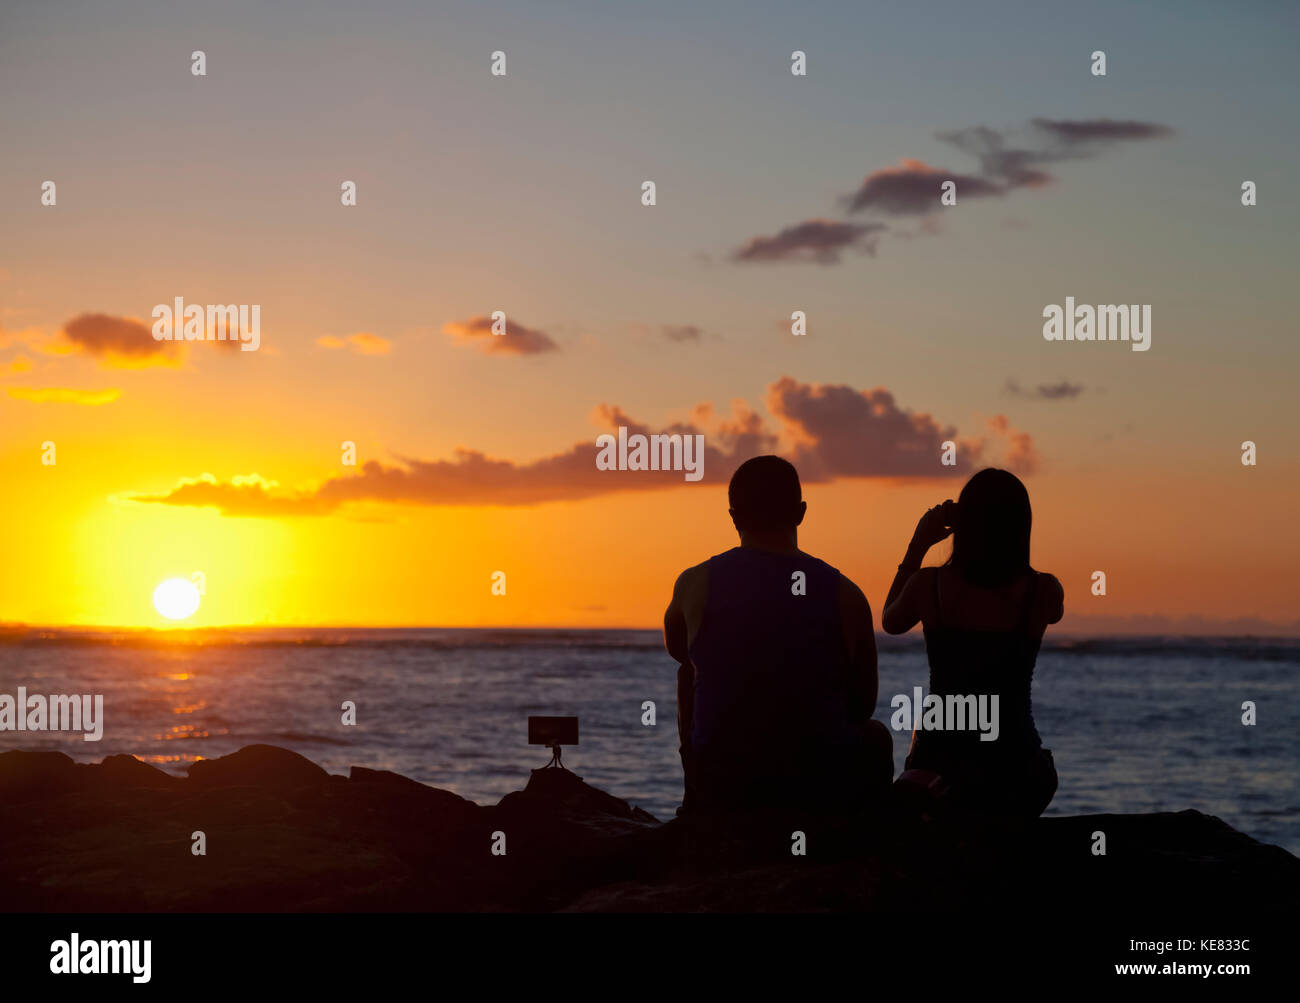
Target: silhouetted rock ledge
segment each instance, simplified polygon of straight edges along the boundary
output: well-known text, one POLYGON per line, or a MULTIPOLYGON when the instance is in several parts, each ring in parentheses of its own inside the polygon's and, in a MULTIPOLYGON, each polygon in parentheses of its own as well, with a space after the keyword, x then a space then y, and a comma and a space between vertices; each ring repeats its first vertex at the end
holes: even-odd
POLYGON ((61 753, 16 751, 0 754, 0 909, 8 911, 750 911, 1013 910, 1137 910, 1153 905, 1225 914, 1292 907, 1300 893, 1300 860, 1198 812, 1044 818, 1014 832, 981 832, 916 821, 678 818, 665 823, 561 769, 535 770, 524 788, 487 807, 389 772, 353 767, 349 777, 334 776, 289 749, 258 745, 191 766, 188 778, 174 777, 123 754, 86 766, 61 753), (807 855, 790 854, 794 829, 806 833, 807 855), (1091 853, 1094 831, 1106 833, 1106 856, 1091 853), (206 856, 192 854, 192 832, 205 833, 206 856))

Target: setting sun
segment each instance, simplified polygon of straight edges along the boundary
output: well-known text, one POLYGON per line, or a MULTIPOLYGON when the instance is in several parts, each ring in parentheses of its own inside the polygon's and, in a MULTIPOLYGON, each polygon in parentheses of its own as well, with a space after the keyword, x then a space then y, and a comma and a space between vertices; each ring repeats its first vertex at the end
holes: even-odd
POLYGON ((153 596, 154 607, 161 615, 172 620, 181 620, 187 618, 197 611, 200 603, 200 594, 196 585, 191 581, 181 578, 173 578, 163 581, 155 590, 153 596))

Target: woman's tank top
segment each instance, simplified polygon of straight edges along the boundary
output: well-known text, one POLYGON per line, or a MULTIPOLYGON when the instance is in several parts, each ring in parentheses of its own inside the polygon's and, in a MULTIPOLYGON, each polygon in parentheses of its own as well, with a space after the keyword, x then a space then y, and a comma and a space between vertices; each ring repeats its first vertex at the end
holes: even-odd
POLYGON ((929 692, 939 696, 998 695, 998 738, 994 741, 981 741, 979 731, 915 731, 909 765, 942 773, 956 764, 970 765, 1023 754, 1042 747, 1032 716, 1031 693, 1032 678, 1042 637, 1032 622, 1039 581, 1038 573, 1032 571, 1017 621, 1010 631, 950 626, 944 623, 940 580, 944 570, 936 569, 933 576, 935 612, 934 623, 923 626, 930 671, 929 692))

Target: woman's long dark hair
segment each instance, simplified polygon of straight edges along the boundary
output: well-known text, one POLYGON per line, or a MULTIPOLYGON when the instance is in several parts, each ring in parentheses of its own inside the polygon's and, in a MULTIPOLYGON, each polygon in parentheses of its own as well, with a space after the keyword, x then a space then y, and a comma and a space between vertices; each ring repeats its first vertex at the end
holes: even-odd
POLYGON ((964 581, 980 587, 996 587, 1009 584, 1029 569, 1030 540, 1032 513, 1027 490, 1016 476, 1005 470, 987 467, 970 478, 959 495, 952 537, 952 552, 949 562, 964 581))

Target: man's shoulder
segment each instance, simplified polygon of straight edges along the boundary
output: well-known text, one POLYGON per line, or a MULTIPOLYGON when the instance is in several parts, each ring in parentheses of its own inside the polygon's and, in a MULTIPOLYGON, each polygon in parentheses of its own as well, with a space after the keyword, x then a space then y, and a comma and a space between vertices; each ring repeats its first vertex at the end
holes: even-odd
POLYGON ((799 549, 798 554, 799 560, 813 564, 824 572, 838 576, 843 577, 842 572, 835 566, 825 560, 807 552, 799 549))
POLYGON ((814 565, 825 574, 834 576, 841 580, 841 587, 844 587, 844 583, 851 587, 856 589, 856 585, 839 569, 827 561, 803 550, 798 550, 798 560, 814 565))
POLYGON ((678 582, 707 578, 710 566, 715 562, 724 561, 741 552, 742 548, 736 547, 711 556, 697 564, 687 568, 678 575, 678 582))
POLYGON ((839 578, 839 591, 842 604, 851 607, 870 607, 865 594, 857 584, 843 572, 836 571, 839 578))
POLYGON ((678 593, 698 587, 707 581, 710 558, 702 562, 684 569, 677 577, 674 587, 674 592, 678 593))

